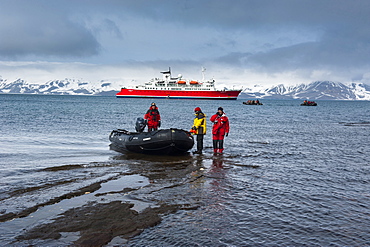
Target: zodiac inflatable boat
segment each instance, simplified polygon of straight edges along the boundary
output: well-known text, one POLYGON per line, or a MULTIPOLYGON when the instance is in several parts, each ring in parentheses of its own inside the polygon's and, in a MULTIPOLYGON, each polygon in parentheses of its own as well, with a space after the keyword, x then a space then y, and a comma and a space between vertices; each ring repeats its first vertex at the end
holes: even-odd
POLYGON ((192 135, 187 131, 180 129, 170 128, 172 129, 163 129, 150 132, 130 132, 126 130, 121 129, 113 130, 108 138, 111 142, 111 149, 119 152, 124 153, 128 151, 139 153, 161 155, 176 155, 180 154, 185 153, 191 149, 194 144, 194 140, 192 135))

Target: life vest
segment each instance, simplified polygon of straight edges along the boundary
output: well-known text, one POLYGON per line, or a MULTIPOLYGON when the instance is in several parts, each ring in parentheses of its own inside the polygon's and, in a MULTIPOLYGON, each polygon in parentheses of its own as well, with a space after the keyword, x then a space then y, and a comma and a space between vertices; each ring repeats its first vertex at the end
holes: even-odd
POLYGON ((210 121, 214 123, 213 125, 212 132, 213 135, 220 134, 220 135, 224 135, 227 133, 229 133, 229 122, 227 117, 224 112, 223 115, 216 114, 211 117, 210 121))
POLYGON ((160 115, 160 114, 157 107, 154 109, 150 108, 145 115, 144 118, 145 119, 148 121, 148 126, 157 127, 160 120, 161 120, 160 115))
POLYGON ((195 114, 194 123, 192 127, 195 131, 195 133, 196 135, 201 134, 205 135, 206 133, 206 115, 204 113, 200 112, 200 113, 195 114))

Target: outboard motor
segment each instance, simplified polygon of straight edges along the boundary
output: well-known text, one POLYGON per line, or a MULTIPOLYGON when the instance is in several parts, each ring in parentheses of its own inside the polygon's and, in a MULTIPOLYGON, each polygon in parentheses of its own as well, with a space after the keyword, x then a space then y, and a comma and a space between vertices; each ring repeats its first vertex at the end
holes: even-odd
POLYGON ((135 127, 136 131, 140 133, 144 131, 146 124, 145 120, 144 119, 140 117, 141 118, 137 118, 135 127))

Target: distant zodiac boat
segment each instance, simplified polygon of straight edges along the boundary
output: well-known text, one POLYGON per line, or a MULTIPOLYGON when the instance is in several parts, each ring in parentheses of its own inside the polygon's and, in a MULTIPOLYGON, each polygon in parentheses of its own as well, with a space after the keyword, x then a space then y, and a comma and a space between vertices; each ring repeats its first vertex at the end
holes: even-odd
POLYGON ((162 79, 156 78, 151 79, 151 80, 143 85, 138 85, 132 88, 122 88, 120 92, 116 94, 116 98, 159 98, 182 99, 207 99, 230 100, 236 100, 241 91, 242 90, 216 90, 215 85, 215 80, 204 81, 204 68, 202 69, 203 79, 202 81, 188 80, 183 79, 180 73, 178 77, 172 78, 171 71, 170 67, 168 71, 160 72, 164 75, 162 79))
POLYGON ((243 104, 248 105, 264 105, 260 102, 258 101, 260 100, 249 100, 245 102, 243 102, 243 104))
POLYGON ((194 144, 194 140, 192 136, 189 132, 184 130, 171 128, 172 129, 163 129, 155 131, 149 132, 131 132, 124 130, 119 129, 117 130, 113 130, 110 135, 109 138, 111 142, 110 149, 123 153, 129 151, 137 153, 151 154, 162 155, 174 155, 186 153, 188 151, 192 148, 194 144))
POLYGON ((305 100, 301 105, 302 106, 317 106, 317 103, 313 101, 309 101, 305 100))

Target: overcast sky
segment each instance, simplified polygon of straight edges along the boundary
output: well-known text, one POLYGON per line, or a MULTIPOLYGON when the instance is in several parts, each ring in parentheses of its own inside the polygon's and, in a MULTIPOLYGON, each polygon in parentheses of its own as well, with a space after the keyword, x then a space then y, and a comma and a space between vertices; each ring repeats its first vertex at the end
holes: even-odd
POLYGON ((189 78, 201 79, 200 71, 202 66, 207 68, 207 77, 214 77, 217 82, 229 85, 277 84, 281 83, 290 84, 304 83, 320 80, 329 80, 347 83, 352 81, 370 83, 370 1, 364 0, 151 0, 0 0, 1 21, 0 26, 0 75, 4 79, 22 78, 28 80, 39 81, 51 79, 80 78, 87 80, 120 80, 125 83, 135 79, 140 81, 160 76, 159 71, 165 70, 170 66, 174 74, 180 73, 189 78))

